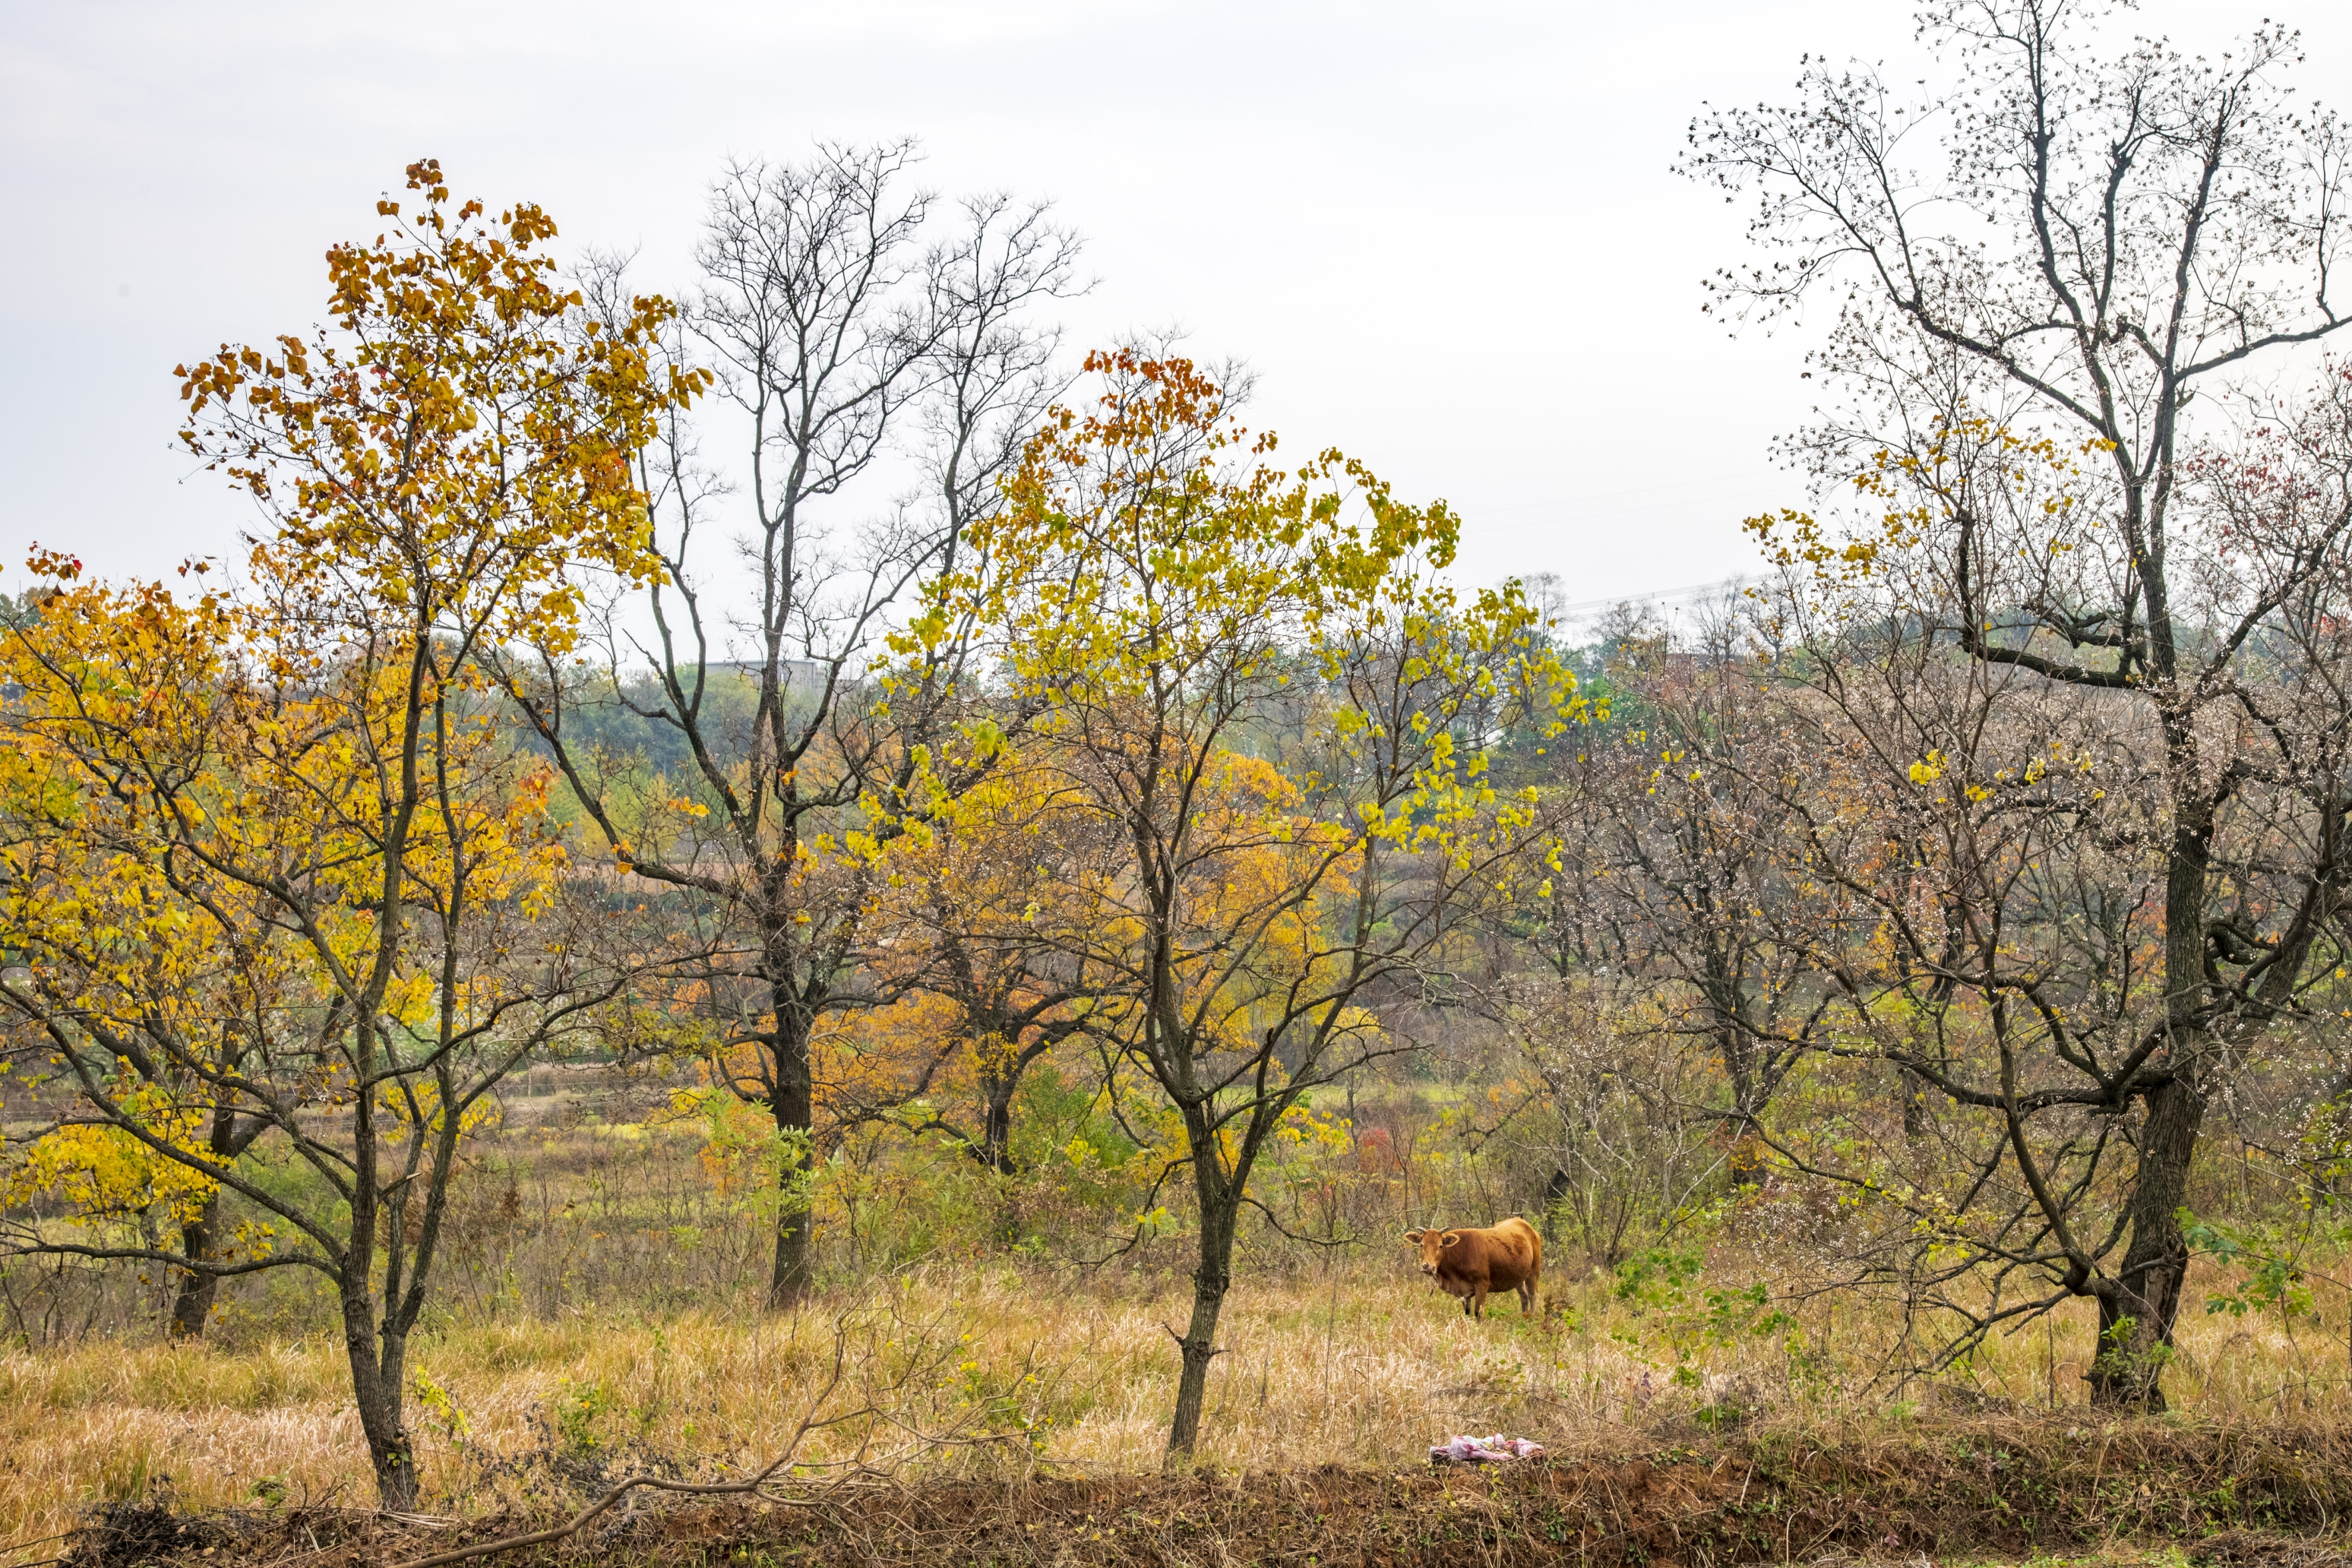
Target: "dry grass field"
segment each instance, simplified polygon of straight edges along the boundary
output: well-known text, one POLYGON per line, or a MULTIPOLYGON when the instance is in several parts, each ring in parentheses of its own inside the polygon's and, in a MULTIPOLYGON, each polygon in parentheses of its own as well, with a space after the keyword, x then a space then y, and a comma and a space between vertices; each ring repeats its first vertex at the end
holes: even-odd
MULTIPOLYGON (((820 1434, 801 1450, 810 1462, 908 1448, 923 1433, 956 1439, 912 1458, 908 1474, 1146 1473, 1158 1468, 1176 1365, 1165 1328, 1185 1306, 1175 1289, 1118 1277, 933 1264, 875 1280, 791 1316, 706 1312, 661 1318, 593 1311, 447 1323, 416 1351, 425 1491, 436 1511, 467 1516, 533 1498, 549 1501, 646 1462, 708 1475, 765 1463, 786 1440, 831 1368, 838 1333, 850 1366, 827 1409, 867 1404, 885 1418, 820 1434)), ((2032 1413, 2050 1394, 2076 1403, 2086 1328, 1999 1343, 1966 1377, 1856 1394, 1884 1336, 1865 1321, 1800 1324, 1835 1361, 1807 1378, 1791 1373, 1785 1333, 1709 1349, 1678 1387, 1648 1326, 1597 1281, 1557 1281, 1535 1321, 1505 1308, 1471 1321, 1412 1274, 1401 1258, 1241 1289, 1229 1306, 1201 1458, 1222 1471, 1412 1466, 1452 1433, 1507 1429, 1569 1453, 1602 1453, 1705 1434, 1712 1422, 1900 1425, 1967 1409, 2032 1413)), ((237 1347, 93 1342, 68 1352, 0 1353, 0 1531, 14 1563, 30 1563, 91 1506, 165 1493, 183 1510, 368 1501, 372 1490, 339 1344, 317 1334, 296 1342, 237 1347)), ((2171 1384, 2181 1417, 2192 1423, 2339 1426, 2351 1413, 2341 1322, 2247 1320, 2192 1313, 2171 1384)))
MULTIPOLYGON (((1020 1194, 1021 1223, 1046 1241, 1006 1254, 969 1161, 897 1145, 883 1181, 849 1148, 826 1188, 824 1287, 796 1314, 759 1310, 767 1261, 762 1221, 709 1161, 700 1128, 661 1121, 659 1088, 546 1073, 482 1139, 457 1202, 436 1307, 412 1348, 408 1420, 419 1441, 425 1506, 445 1521, 545 1515, 634 1472, 720 1479, 768 1464, 807 1416, 837 1421, 805 1434, 792 1457, 806 1476, 853 1461, 907 1482, 1107 1488, 1158 1486, 1177 1368, 1169 1329, 1190 1310, 1184 1237, 1169 1236, 1096 1268, 1070 1263, 1093 1214, 1123 1195, 1056 1179, 1020 1194)), ((1932 1378, 1916 1374, 1924 1331, 1849 1290, 1821 1290, 1794 1258, 1828 1256, 1790 1233, 1803 1215, 1766 1202, 1717 1226, 1702 1276, 1638 1279, 1556 1247, 1535 1317, 1502 1297, 1476 1321, 1420 1279, 1396 1234, 1408 1223, 1492 1208, 1481 1172, 1330 1179, 1317 1166, 1294 1184, 1312 1205, 1292 1214, 1368 1239, 1328 1254, 1259 1237, 1225 1309, 1196 1474, 1205 1477, 1407 1474, 1452 1435, 1502 1430, 1593 1461, 1738 1442, 1920 1444, 1956 1421, 2050 1433, 2063 1449, 2102 1423, 2083 1405, 2092 1330, 2088 1306, 2002 1339, 1932 1378), (1771 1309, 1732 1292, 1770 1262, 1771 1309)), ((234 1510, 251 1520, 370 1509, 374 1494, 341 1342, 314 1277, 291 1269, 235 1284, 202 1342, 168 1344, 155 1335, 163 1297, 117 1271, 2 1279, 14 1342, 0 1351, 0 1568, 42 1563, 94 1509, 163 1502, 183 1517, 234 1510)), ((2201 1304, 2229 1280, 2200 1265, 2167 1384, 2176 1409, 2155 1432, 2326 1434, 2352 1431, 2343 1292, 2321 1281, 2299 1315, 2207 1313, 2201 1304)), ((2182 1464, 2231 1464, 2201 1449, 2182 1464)))

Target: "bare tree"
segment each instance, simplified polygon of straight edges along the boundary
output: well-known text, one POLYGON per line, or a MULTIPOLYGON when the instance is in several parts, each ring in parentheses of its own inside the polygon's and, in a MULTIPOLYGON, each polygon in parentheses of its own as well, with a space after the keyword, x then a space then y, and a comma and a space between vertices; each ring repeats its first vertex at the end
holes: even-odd
MULTIPOLYGON (((2249 766, 2232 710, 2248 714, 2247 659, 2337 555, 2349 518, 2312 504, 2218 595, 2194 599, 2200 559, 2227 551, 2229 508, 2196 478, 2222 435, 2199 437, 2192 416, 2231 412, 2233 381, 2339 330, 2334 273, 2344 226, 2345 141, 2332 116, 2294 108, 2276 79, 2294 60, 2294 35, 2270 26, 2215 62, 2144 40, 2103 58, 2068 0, 1955 0, 1923 17, 1922 39, 1954 67, 1952 85, 1913 98, 1869 69, 1807 68, 1793 105, 1706 114, 1693 126, 1692 175, 1760 201, 1750 234, 1768 259, 1715 280, 1718 305, 1747 316, 1787 311, 1830 289, 1840 314, 1814 364, 1845 396, 1790 447, 1831 485, 1862 477, 1864 503, 1886 497, 1885 517, 1843 546, 1855 563, 1881 546, 1919 542, 1942 552, 1941 597, 1918 605, 1975 661, 2085 691, 2126 693, 2147 716, 2162 760, 2163 1015, 2143 1037, 2100 1059, 2082 1094, 2111 1113, 2145 1104, 2121 1257, 2076 1238, 2063 1288, 2098 1300, 2103 1350, 2091 1378, 2102 1401, 2156 1405, 2188 1255, 2175 1216, 2204 1115, 2237 1041, 2293 995, 2340 875, 2332 848, 2293 871, 2313 892, 2258 958, 2228 935, 2245 921, 2215 849, 2249 766), (2082 462, 2046 512, 2026 510, 1965 477, 2022 470, 1985 460, 2007 439, 2082 462)), ((1816 563, 1835 557, 1794 513, 1777 525, 1796 553, 1816 563)))
POLYGON ((1736 1140, 1754 1136, 1771 1097, 1800 1056, 1812 1022, 1812 996, 1800 953, 1780 940, 1780 926, 1791 916, 1777 855, 1783 817, 1772 795, 1756 792, 1746 776, 1785 761, 1770 670, 1756 660, 1759 647, 1741 599, 1706 607, 1697 625, 1675 639, 1645 619, 1620 617, 1605 637, 1612 728, 1582 739, 1573 776, 1585 826, 1568 851, 1583 861, 1577 885, 1585 897, 1566 919, 1611 924, 1619 969, 1664 984, 1665 1026, 1714 1056, 1727 1089, 1727 1127, 1736 1140))
MULTIPOLYGON (((814 1164, 817 1134, 812 1047, 827 1016, 877 1000, 861 966, 872 863, 832 853, 851 832, 887 838, 918 777, 952 791, 985 767, 949 758, 969 700, 968 628, 940 625, 910 630, 923 652, 886 684, 868 678, 904 594, 920 574, 953 563, 973 519, 993 504, 995 477, 1051 396, 1055 332, 1031 319, 1035 306, 1075 291, 1077 241, 1042 208, 995 196, 964 203, 950 235, 934 244, 935 198, 911 187, 912 142, 822 147, 807 163, 735 163, 715 184, 699 260, 704 282, 678 352, 706 357, 744 424, 748 462, 740 575, 713 534, 730 496, 698 466, 692 431, 677 422, 641 458, 665 569, 662 580, 612 606, 600 666, 583 676, 551 651, 501 675, 621 865, 709 911, 736 954, 703 978, 704 994, 722 1009, 721 1078, 735 1093, 767 1107, 793 1152, 782 1179, 796 1194, 814 1164), (625 710, 680 741, 687 759, 669 806, 642 807, 635 759, 600 751, 582 713, 595 707, 625 710), (922 492, 861 520, 842 510, 886 469, 902 442, 924 476, 922 492), (730 591, 740 584, 751 606, 729 632, 730 591)), ((770 1299, 789 1304, 811 1284, 810 1230, 798 1200, 787 1199, 777 1237, 770 1299)))
MULTIPOLYGON (((1789 931, 1842 1004, 1820 1048, 1849 1055, 1860 1040, 1927 1093, 1906 1095, 1906 1149, 1885 1149, 1861 1122, 1848 1126, 1856 1159, 1781 1146, 1799 1163, 1908 1208, 1927 1249, 1903 1263, 1909 1283, 1964 1322, 1952 1352, 2012 1319, 2088 1296, 2102 1307, 2097 1396, 2153 1401, 2168 1352, 2169 1315, 2141 1342, 2139 1312, 2177 1310, 2179 1275, 2158 1295, 2132 1254, 2151 1202, 2178 1215, 2193 1152, 2145 1086, 2190 1074, 2200 1112, 2305 1009, 2344 947, 2338 768, 2352 714, 2339 705, 2343 650, 2334 642, 2347 585, 2340 546, 2352 461, 2352 427, 2323 403, 2287 443, 2267 440, 2257 483, 2244 461, 2204 461, 2195 481, 2245 549, 2219 552, 2199 569, 2201 638, 2244 587, 2238 571, 2303 578, 2227 669, 2228 692, 2199 717, 2200 763, 2217 770, 2199 980, 2210 999, 2202 1039, 2179 1037, 2168 942, 2179 791, 2153 706, 2137 691, 2053 679, 2023 663, 1975 657, 1954 624, 1971 604, 2011 603, 2045 565, 2012 548, 1976 552, 1969 591, 1951 581, 1955 534, 1972 528, 2014 541, 2018 521, 2071 511, 2072 460, 1986 426, 1953 432, 1927 506, 1894 509, 1919 537, 1878 541, 1865 563, 1786 585, 1788 724, 1811 766, 1748 773, 1759 793, 1779 792, 1791 821, 1788 876, 1819 890, 1829 915, 1789 931), (2336 563, 2310 574, 2264 549, 2284 535, 2322 543, 2336 563)), ((2037 632, 2014 616, 1990 635, 2032 650, 2037 632)))
POLYGON ((1719 1189, 1727 1154, 1712 1133, 1721 1126, 1719 1104, 1711 1102, 1710 1064, 1687 1037, 1664 1026, 1650 1008, 1656 992, 1639 978, 1520 972, 1486 984, 1484 1000, 1535 1079, 1521 1102, 1511 1105, 1492 1136, 1543 1160, 1552 1171, 1546 1185, 1546 1236, 1579 1245, 1593 1263, 1612 1269, 1635 1249, 1665 1239, 1703 1215, 1709 1188, 1719 1189))

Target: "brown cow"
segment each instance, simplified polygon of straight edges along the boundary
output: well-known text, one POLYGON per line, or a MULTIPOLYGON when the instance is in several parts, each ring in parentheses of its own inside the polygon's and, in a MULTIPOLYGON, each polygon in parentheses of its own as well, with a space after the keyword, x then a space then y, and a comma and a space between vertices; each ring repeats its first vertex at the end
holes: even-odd
POLYGON ((1465 1314, 1481 1317, 1489 1292, 1517 1291, 1525 1312, 1532 1315, 1541 1265, 1541 1239, 1531 1224, 1514 1215, 1493 1227, 1412 1230, 1403 1239, 1421 1247, 1421 1269, 1448 1293, 1463 1299, 1465 1314))

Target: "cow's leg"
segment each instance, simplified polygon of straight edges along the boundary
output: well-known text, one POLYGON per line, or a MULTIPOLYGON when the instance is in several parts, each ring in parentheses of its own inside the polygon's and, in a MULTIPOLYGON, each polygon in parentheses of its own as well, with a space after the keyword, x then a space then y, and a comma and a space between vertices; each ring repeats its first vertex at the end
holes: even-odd
POLYGON ((1518 1289, 1518 1293, 1522 1301, 1524 1314, 1532 1315, 1535 1310, 1537 1289, 1535 1279, 1531 1278, 1522 1281, 1518 1289))
POLYGON ((1488 1294, 1487 1287, 1482 1284, 1475 1288, 1471 1300, 1475 1306, 1474 1317, 1483 1319, 1484 1306, 1488 1294))

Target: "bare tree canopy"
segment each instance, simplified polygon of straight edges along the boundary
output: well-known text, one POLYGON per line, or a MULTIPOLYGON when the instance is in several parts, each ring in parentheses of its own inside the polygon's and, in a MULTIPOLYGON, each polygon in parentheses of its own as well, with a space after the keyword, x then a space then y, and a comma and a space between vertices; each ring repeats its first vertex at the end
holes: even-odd
MULTIPOLYGON (((1791 578, 1788 612, 1816 653, 1841 615, 1880 628, 1836 668, 1810 665, 1878 777, 1937 779, 1947 811, 2053 775, 2018 744, 2069 755, 2100 733, 2105 755, 2145 772, 2144 831, 2160 849, 2160 1009, 2096 1050, 2071 1032, 2084 1005, 2038 997, 2053 971, 2009 952, 2010 924, 1981 924, 2049 860, 2024 840, 1961 834, 1941 865, 1975 883, 1942 890, 1945 931, 1919 931, 1903 962, 1935 984, 1972 986, 2026 1029, 1976 1079, 1890 1045, 1888 1053, 1949 1095, 2002 1114, 2032 1243, 2017 1252, 2056 1293, 2098 1299, 2104 1353, 2093 1379, 2103 1398, 2156 1404, 2188 1258, 2176 1216, 2205 1113, 2259 1027, 2291 1004, 2342 903, 2337 626, 2351 515, 2342 378, 2327 371, 2311 395, 2274 402, 2261 382, 2338 331, 2346 141, 2333 115, 2296 104, 2282 79, 2297 59, 2293 34, 2268 26, 2218 60, 2185 57, 2158 40, 2108 47, 2092 16, 2063 0, 1974 0, 1929 12, 1921 37, 1950 75, 1916 95, 1865 68, 1808 68, 1790 105, 1707 113, 1693 125, 1688 174, 1756 203, 1755 264, 1715 278, 1716 307, 1747 321, 1832 301, 1837 314, 1811 361, 1836 398, 1789 447, 1854 522, 1842 531, 1793 510, 1750 524, 1791 578), (2075 1205, 2091 1185, 2037 1166, 2032 1117, 2064 1102, 2135 1114, 2132 1195, 2111 1226, 2085 1234, 2075 1205), (1886 675, 1864 708, 1842 685, 1847 668, 1886 675), (2079 1083, 2027 1091, 2036 1060, 2079 1083), (1976 672, 1943 668, 1937 647, 1962 649, 1976 672), (2252 853, 2269 877, 2231 874, 2252 853), (2122 710, 2086 698, 2130 693, 2122 710)), ((2109 832, 2120 791, 2062 810, 2062 835, 2109 832)), ((2074 954, 2080 986, 2120 955, 2074 954)))
MULTIPOLYGON (((501 676, 622 867, 706 908, 732 959, 704 978, 698 993, 714 1014, 719 1076, 739 1094, 767 1108, 798 1150, 786 1183, 808 1170, 818 1132, 810 1042, 827 1016, 874 1002, 873 975, 860 973, 870 876, 806 854, 820 837, 896 831, 870 805, 898 802, 935 761, 952 793, 978 775, 945 760, 969 699, 968 627, 947 627, 887 691, 868 673, 919 576, 957 566, 961 541, 996 501, 996 480, 1053 396, 1056 331, 1035 310, 1078 289, 1077 239, 1043 207, 992 195, 943 205, 912 181, 918 149, 905 141, 866 146, 824 145, 807 163, 738 162, 714 184, 698 260, 703 280, 672 347, 680 360, 711 367, 746 446, 748 485, 730 495, 698 464, 696 437, 680 416, 641 455, 641 481, 653 502, 662 580, 608 608, 593 676, 581 680, 552 649, 501 676), (597 710, 625 712, 677 738, 683 755, 674 803, 637 816, 627 778, 635 760, 598 746, 597 710), (913 456, 922 489, 858 514, 847 509, 900 447, 913 456), (710 591, 749 578, 750 616, 731 627, 717 617, 710 591)), ((808 1288, 808 1226, 790 1202, 778 1235, 772 1296, 783 1304, 808 1288)))

